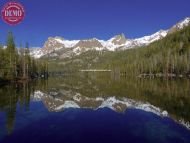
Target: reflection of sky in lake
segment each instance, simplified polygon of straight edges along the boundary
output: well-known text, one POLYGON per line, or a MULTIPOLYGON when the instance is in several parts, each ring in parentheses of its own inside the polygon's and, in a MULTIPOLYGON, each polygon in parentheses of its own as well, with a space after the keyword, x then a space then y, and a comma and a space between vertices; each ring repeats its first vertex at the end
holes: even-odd
POLYGON ((95 78, 91 79, 87 77, 66 77, 62 78, 51 78, 47 81, 39 81, 35 84, 31 83, 16 85, 8 85, 0 88, 0 143, 32 143, 51 142, 56 143, 69 142, 106 142, 110 143, 114 142, 149 142, 174 143, 189 142, 190 138, 190 131, 187 127, 189 123, 189 107, 190 103, 189 96, 189 81, 184 80, 176 81, 167 81, 167 83, 161 80, 146 80, 122 79, 118 81, 112 80, 108 77, 102 78, 95 78))
MULTIPOLYGON (((167 117, 163 117, 151 112, 147 112, 142 110, 129 108, 125 111, 121 113, 116 112, 109 108, 102 108, 95 110, 90 109, 72 108, 68 108, 63 111, 59 112, 49 112, 44 106, 42 102, 30 102, 29 110, 24 110, 18 107, 21 105, 17 105, 16 117, 14 123, 13 132, 7 135, 1 133, 0 143, 26 143, 43 142, 58 143, 67 142, 72 143, 76 142, 105 143, 112 143, 118 142, 122 143, 127 142, 152 142, 159 143, 188 142, 190 138, 190 131, 175 122, 171 119, 167 117)), ((1 117, 0 121, 2 130, 1 131, 5 132, 7 130, 5 125, 1 125, 5 122, 5 114, 1 113, 1 117)))

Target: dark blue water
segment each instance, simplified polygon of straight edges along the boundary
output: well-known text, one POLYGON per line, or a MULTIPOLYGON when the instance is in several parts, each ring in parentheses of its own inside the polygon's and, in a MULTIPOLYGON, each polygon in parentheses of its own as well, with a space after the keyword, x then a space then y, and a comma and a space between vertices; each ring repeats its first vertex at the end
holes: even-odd
POLYGON ((17 105, 17 108, 13 115, 7 115, 7 113, 0 111, 0 143, 190 143, 190 131, 184 127, 178 124, 169 118, 164 118, 156 115, 152 113, 140 110, 134 109, 128 109, 123 113, 118 113, 107 108, 100 109, 96 110, 86 109, 67 109, 61 112, 49 112, 44 106, 42 102, 31 102, 29 107, 26 109, 20 108, 20 105, 17 105))

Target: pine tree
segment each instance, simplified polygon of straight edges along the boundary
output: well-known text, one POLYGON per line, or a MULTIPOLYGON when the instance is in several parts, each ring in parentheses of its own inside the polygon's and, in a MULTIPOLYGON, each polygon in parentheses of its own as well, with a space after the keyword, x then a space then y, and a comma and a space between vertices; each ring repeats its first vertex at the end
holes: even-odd
POLYGON ((26 77, 30 77, 31 65, 31 61, 29 47, 29 43, 26 43, 25 50, 25 54, 26 68, 25 72, 26 70, 26 77))
POLYGON ((12 32, 8 32, 7 40, 7 44, 6 53, 8 58, 9 64, 9 69, 8 67, 9 78, 11 79, 15 78, 16 74, 16 66, 17 54, 15 46, 14 38, 12 32))

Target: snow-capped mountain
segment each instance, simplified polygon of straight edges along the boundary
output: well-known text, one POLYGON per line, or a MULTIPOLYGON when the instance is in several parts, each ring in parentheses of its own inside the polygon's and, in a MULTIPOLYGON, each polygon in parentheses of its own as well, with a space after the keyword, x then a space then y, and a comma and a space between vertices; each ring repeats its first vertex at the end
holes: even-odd
POLYGON ((169 32, 167 33, 173 33, 174 32, 182 29, 186 26, 190 25, 190 17, 189 17, 187 18, 186 18, 183 20, 179 22, 167 31, 169 32))
POLYGON ((168 116, 168 112, 164 110, 161 110, 160 108, 150 104, 151 103, 145 103, 131 99, 125 98, 121 98, 117 99, 116 97, 109 97, 105 98, 101 97, 92 98, 84 96, 79 93, 72 92, 70 91, 64 90, 59 93, 54 91, 47 94, 40 91, 35 91, 33 95, 31 95, 33 101, 42 101, 48 110, 52 112, 58 112, 63 111, 69 108, 87 108, 91 109, 96 110, 103 108, 108 108, 116 112, 125 112, 126 108, 131 108, 143 110, 147 112, 151 112, 158 115, 159 116, 168 116))
POLYGON ((127 39, 124 34, 117 35, 110 39, 106 41, 107 40, 100 40, 95 38, 91 39, 83 40, 68 40, 64 39, 61 37, 51 37, 47 40, 42 48, 38 48, 34 49, 31 51, 31 55, 36 58, 40 58, 44 56, 57 57, 63 58, 81 54, 82 53, 91 50, 101 51, 105 50, 109 51, 124 50, 136 47, 139 47, 148 45, 151 43, 161 39, 167 36, 167 34, 171 33, 184 28, 186 26, 190 25, 190 18, 185 18, 185 19, 181 21, 168 30, 161 30, 151 35, 142 37, 141 38, 131 39, 127 39))

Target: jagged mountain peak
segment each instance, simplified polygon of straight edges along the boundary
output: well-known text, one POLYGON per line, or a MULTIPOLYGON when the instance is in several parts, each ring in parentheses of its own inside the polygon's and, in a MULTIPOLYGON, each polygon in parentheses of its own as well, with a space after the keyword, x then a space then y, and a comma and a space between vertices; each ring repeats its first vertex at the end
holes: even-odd
POLYGON ((48 39, 44 44, 42 49, 44 52, 44 53, 48 54, 46 53, 51 53, 52 51, 57 50, 61 48, 64 48, 65 46, 62 42, 57 40, 56 38, 50 37, 48 39))
POLYGON ((126 38, 124 33, 120 33, 122 34, 119 34, 113 37, 116 38, 126 38))
POLYGON ((61 45, 63 46, 61 47, 69 48, 73 47, 75 45, 80 41, 78 40, 69 40, 65 39, 62 37, 57 36, 55 37, 49 37, 47 41, 45 42, 52 43, 57 44, 57 43, 61 45))
POLYGON ((118 35, 117 35, 110 39, 109 42, 110 40, 113 44, 117 45, 121 45, 125 44, 127 40, 124 34, 123 33, 118 35))

